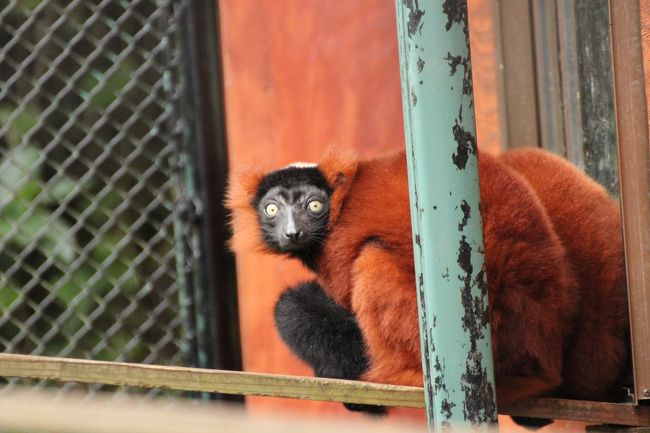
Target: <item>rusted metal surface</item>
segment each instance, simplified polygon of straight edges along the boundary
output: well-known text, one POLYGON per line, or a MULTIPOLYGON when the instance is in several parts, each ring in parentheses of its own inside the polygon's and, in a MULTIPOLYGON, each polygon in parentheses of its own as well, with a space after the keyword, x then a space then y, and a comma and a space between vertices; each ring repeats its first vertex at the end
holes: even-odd
POLYGON ((635 393, 636 400, 650 399, 650 198, 650 171, 647 108, 643 71, 639 3, 635 0, 610 2, 616 107, 621 198, 630 313, 635 393))
POLYGON ((496 428, 496 407, 489 321, 487 317, 487 288, 483 264, 483 245, 479 204, 478 165, 475 132, 466 1, 456 0, 397 0, 397 11, 403 103, 411 201, 411 211, 425 389, 426 411, 430 431, 470 427, 477 431, 487 431, 496 428))

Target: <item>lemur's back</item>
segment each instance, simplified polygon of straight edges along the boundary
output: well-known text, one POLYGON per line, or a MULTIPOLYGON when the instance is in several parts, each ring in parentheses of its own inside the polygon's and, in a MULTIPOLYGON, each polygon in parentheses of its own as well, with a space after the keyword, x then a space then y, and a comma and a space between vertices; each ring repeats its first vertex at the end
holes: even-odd
POLYGON ((571 354, 567 359, 565 372, 567 396, 598 398, 607 398, 609 385, 617 379, 627 365, 623 360, 628 356, 628 319, 620 209, 615 200, 599 185, 564 159, 536 149, 521 149, 504 154, 500 159, 523 176, 535 191, 546 209, 555 229, 567 251, 569 259, 580 286, 580 302, 571 354))

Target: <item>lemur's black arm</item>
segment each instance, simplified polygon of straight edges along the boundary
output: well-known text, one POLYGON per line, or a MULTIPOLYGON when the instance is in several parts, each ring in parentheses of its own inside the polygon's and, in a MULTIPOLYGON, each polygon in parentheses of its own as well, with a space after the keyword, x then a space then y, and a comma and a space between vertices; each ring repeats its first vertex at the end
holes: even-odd
POLYGON ((316 282, 310 281, 288 289, 281 295, 275 306, 274 312, 276 325, 281 337, 294 353, 314 369, 316 376, 345 379, 358 379, 368 366, 365 345, 361 331, 354 315, 339 305, 325 294, 321 287, 316 282))
MULTIPOLYGON (((354 315, 331 299, 315 281, 310 281, 288 289, 281 295, 275 306, 274 313, 276 325, 281 337, 294 353, 313 368, 316 376, 343 379, 359 379, 368 366, 365 344, 361 330, 354 315)), ((385 414, 385 409, 379 406, 344 404, 348 409, 378 414, 385 414)))

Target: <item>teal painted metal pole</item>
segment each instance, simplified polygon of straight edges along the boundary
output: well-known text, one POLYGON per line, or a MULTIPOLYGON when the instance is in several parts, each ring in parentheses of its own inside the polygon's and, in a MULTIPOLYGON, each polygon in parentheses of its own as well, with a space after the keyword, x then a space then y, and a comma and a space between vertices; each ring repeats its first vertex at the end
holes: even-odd
POLYGON ((497 419, 489 321, 486 277, 483 266, 483 245, 479 204, 478 168, 474 118, 466 2, 462 0, 397 0, 397 12, 404 118, 407 149, 416 276, 418 295, 427 414, 429 430, 439 432, 444 430, 469 427, 476 431, 497 431, 497 419))

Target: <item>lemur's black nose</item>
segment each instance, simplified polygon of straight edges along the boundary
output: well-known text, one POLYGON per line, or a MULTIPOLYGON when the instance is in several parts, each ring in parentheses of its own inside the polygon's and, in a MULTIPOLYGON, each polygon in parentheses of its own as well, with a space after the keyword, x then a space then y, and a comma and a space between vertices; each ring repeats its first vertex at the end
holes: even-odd
POLYGON ((287 232, 284 234, 285 238, 289 239, 293 241, 298 241, 302 236, 302 231, 297 231, 295 232, 287 232))

